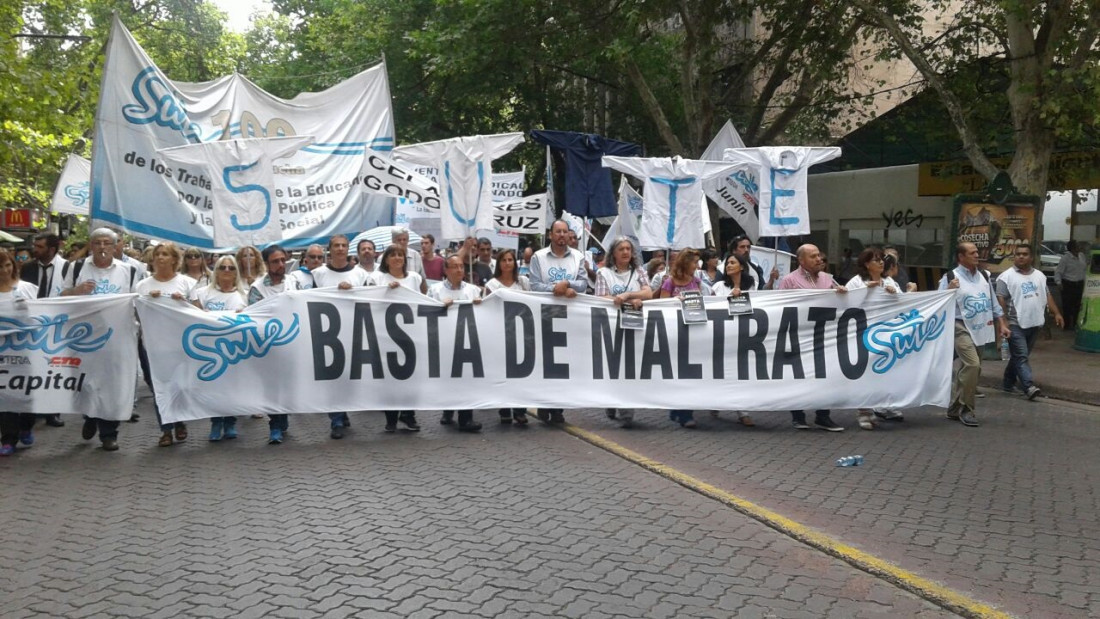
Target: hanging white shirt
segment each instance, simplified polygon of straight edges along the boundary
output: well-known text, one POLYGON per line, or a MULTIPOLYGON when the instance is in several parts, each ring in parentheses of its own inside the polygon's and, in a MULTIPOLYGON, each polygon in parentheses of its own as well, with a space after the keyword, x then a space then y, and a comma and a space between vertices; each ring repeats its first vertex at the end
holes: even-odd
POLYGON ((703 198, 702 181, 727 174, 741 165, 722 162, 683 159, 678 157, 668 158, 643 158, 603 156, 602 165, 644 180, 642 221, 639 236, 640 245, 645 248, 670 248, 677 249, 704 247, 704 228, 700 203, 703 198))
POLYGON ((240 139, 209 142, 171 148, 158 151, 165 159, 180 165, 191 166, 188 170, 194 176, 204 175, 210 182, 212 197, 213 241, 218 246, 231 247, 272 243, 282 240, 280 220, 272 199, 274 184, 272 160, 289 156, 313 142, 311 135, 279 138, 240 139))
POLYGON ((462 137, 398 147, 393 152, 396 158, 438 168, 441 197, 441 235, 445 241, 462 240, 477 230, 494 230, 492 195, 492 161, 508 153, 525 140, 522 133, 462 137))
POLYGON ((723 156, 726 161, 752 165, 756 171, 759 189, 759 236, 790 236, 810 233, 807 190, 808 182, 808 169, 813 165, 837 158, 843 154, 840 147, 788 147, 777 147, 740 148, 726 149, 723 156))

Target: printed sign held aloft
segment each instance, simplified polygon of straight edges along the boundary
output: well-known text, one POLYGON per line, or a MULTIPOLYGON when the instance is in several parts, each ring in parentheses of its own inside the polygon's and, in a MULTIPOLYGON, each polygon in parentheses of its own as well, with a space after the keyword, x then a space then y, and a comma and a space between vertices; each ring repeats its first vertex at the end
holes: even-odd
POLYGON ((510 202, 494 204, 494 221, 496 231, 520 234, 541 234, 545 228, 545 208, 546 193, 524 197, 520 200, 510 202))

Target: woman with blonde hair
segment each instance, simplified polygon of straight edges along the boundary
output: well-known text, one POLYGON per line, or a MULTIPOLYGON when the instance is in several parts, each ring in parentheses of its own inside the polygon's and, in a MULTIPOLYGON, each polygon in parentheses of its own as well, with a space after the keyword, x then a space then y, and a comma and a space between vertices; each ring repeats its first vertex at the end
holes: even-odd
MULTIPOLYGON (((37 286, 19 280, 19 272, 13 254, 6 249, 0 248, 0 312, 6 315, 10 314, 10 308, 4 308, 16 300, 29 301, 37 298, 37 286)), ((13 455, 17 442, 29 446, 35 441, 32 432, 35 422, 35 415, 31 413, 0 412, 0 457, 13 455)))
POLYGON ((262 259, 260 251, 255 246, 244 246, 239 249, 235 256, 236 261, 240 278, 246 291, 255 281, 262 278, 266 273, 266 266, 262 259))
MULTIPOLYGON (((247 307, 246 292, 235 257, 226 255, 217 259, 214 266, 213 276, 209 285, 204 287, 198 287, 192 297, 192 302, 195 306, 207 311, 227 311, 238 312, 247 307)), ((211 428, 208 441, 216 442, 224 438, 228 440, 236 439, 238 435, 236 428, 236 417, 232 416, 211 418, 211 428)))
POLYGON ((196 286, 200 287, 204 287, 209 285, 211 281, 211 270, 207 265, 204 257, 201 251, 196 248, 188 248, 183 255, 183 262, 180 268, 180 272, 190 277, 196 281, 196 286))
MULTIPOLYGON (((660 287, 659 298, 681 298, 685 292, 691 291, 703 294, 703 283, 696 273, 699 254, 695 249, 684 249, 678 253, 660 287)), ((696 423, 692 410, 675 409, 669 411, 669 419, 686 428, 696 428, 696 423)))

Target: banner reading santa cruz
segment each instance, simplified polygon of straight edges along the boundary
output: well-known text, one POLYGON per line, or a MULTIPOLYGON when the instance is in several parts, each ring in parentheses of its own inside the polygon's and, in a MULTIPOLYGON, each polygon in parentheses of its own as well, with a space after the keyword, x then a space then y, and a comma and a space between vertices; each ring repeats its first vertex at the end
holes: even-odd
POLYGON ((96 119, 91 175, 91 214, 94 221, 117 225, 135 234, 208 249, 213 248, 212 217, 215 183, 265 206, 264 221, 273 220, 281 232, 283 246, 302 247, 340 233, 351 235, 392 221, 392 198, 365 191, 386 186, 397 174, 387 166, 366 165, 369 154, 393 150, 394 124, 385 64, 376 65, 322 92, 301 94, 290 100, 274 97, 237 73, 199 84, 171 81, 139 46, 116 15, 107 51, 96 119), (312 135, 315 141, 288 157, 270 162, 273 186, 255 185, 247 171, 259 161, 256 157, 220 165, 214 173, 205 166, 170 161, 158 151, 174 147, 239 138, 271 138, 312 135))
POLYGON ((85 297, 50 298, 25 301, 0 301, 0 411, 36 413, 78 413, 109 420, 127 420, 132 413, 137 363, 137 329, 134 321, 133 302, 135 295, 104 295, 85 297))
POLYGON ((891 295, 878 290, 849 292, 787 291, 752 293, 752 313, 730 317, 726 298, 707 298, 707 324, 684 326, 676 299, 648 302, 644 330, 618 330, 616 310, 608 300, 586 296, 564 301, 549 295, 499 291, 477 305, 455 303, 450 308, 403 288, 303 290, 267 299, 238 314, 207 313, 181 306, 138 299, 137 306, 147 341, 158 402, 165 422, 250 413, 297 413, 373 409, 473 409, 507 407, 608 407, 785 410, 805 408, 905 407, 948 404, 952 353, 953 291, 891 295))

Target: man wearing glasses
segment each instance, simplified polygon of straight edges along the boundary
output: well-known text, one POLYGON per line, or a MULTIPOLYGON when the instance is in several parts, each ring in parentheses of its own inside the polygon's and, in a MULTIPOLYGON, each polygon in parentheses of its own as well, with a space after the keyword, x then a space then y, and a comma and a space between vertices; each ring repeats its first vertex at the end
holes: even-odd
POLYGON ((288 275, 298 280, 300 289, 313 289, 316 285, 312 273, 315 270, 325 264, 325 249, 321 245, 313 244, 308 247, 303 257, 303 262, 297 269, 288 275))

